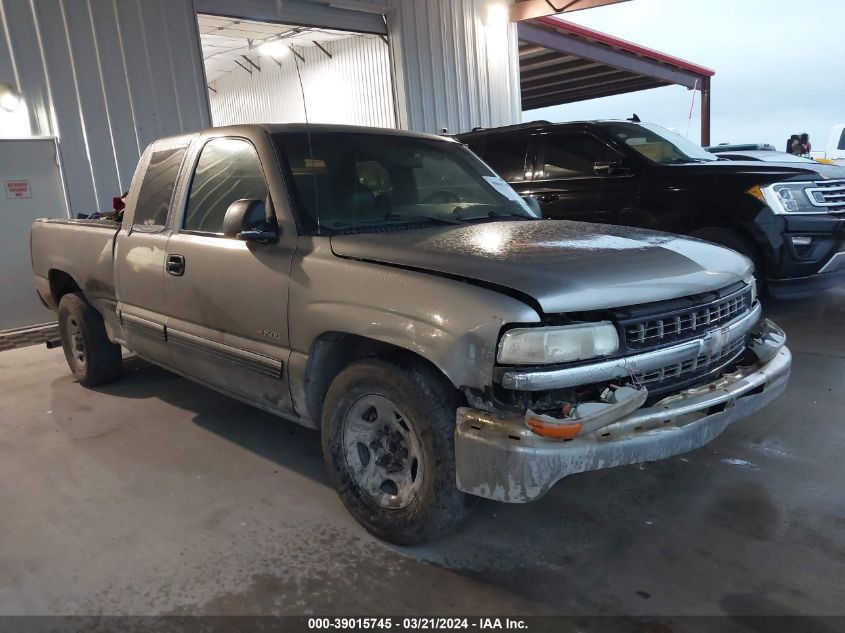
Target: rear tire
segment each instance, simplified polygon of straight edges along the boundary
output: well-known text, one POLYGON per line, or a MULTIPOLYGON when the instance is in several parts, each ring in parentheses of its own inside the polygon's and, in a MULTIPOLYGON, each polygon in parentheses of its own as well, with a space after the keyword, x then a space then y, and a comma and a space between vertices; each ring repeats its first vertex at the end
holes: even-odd
POLYGON ((71 372, 82 386, 91 387, 112 381, 121 375, 121 346, 111 342, 108 338, 102 316, 78 293, 64 294, 59 302, 58 315, 59 332, 64 353, 71 372))
POLYGON ((362 526, 375 536, 398 545, 412 545, 441 537, 456 528, 468 516, 477 499, 459 491, 456 486, 454 445, 455 413, 460 401, 458 393, 435 371, 419 363, 409 366, 373 359, 355 362, 338 374, 327 392, 321 423, 323 452, 330 479, 347 509, 362 526))

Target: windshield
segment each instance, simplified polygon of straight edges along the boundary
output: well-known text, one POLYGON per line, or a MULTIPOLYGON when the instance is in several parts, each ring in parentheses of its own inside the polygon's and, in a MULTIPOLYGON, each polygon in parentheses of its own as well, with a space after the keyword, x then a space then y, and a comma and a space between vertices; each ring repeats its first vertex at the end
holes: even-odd
POLYGON ((601 124, 605 130, 653 162, 663 164, 718 161, 718 157, 705 150, 701 147, 677 134, 659 126, 645 123, 633 123, 614 122, 601 124))
POLYGON ((516 191, 459 143, 403 135, 316 130, 311 132, 282 132, 274 135, 274 140, 283 163, 303 228, 310 233, 327 233, 424 223, 455 224, 500 218, 538 219, 516 191))

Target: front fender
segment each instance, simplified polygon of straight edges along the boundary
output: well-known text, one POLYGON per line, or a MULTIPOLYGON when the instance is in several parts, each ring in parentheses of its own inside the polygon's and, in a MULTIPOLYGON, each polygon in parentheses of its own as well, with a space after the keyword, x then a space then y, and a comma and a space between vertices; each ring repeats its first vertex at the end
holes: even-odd
POLYGON ((314 248, 298 250, 291 272, 290 337, 293 352, 306 354, 315 340, 326 332, 347 333, 386 343, 412 352, 431 362, 457 387, 483 388, 491 384, 499 333, 505 323, 538 323, 540 318, 536 311, 518 299, 471 283, 417 271, 337 257, 317 238, 313 239, 314 248))

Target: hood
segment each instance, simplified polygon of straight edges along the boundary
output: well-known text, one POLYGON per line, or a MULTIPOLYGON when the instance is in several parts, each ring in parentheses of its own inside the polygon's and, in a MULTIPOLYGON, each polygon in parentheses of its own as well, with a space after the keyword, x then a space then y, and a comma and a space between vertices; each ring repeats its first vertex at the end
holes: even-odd
POLYGON ((721 288, 746 278, 751 274, 751 264, 746 258, 730 250, 695 239, 627 227, 565 221, 538 220, 501 222, 336 236, 331 237, 332 250, 338 256, 419 269, 506 287, 533 298, 547 314, 619 307, 675 298, 721 288))
MULTIPOLYGON (((807 171, 815 172, 817 174, 823 179, 845 179, 845 167, 836 165, 829 164, 817 163, 817 164, 806 166, 807 171)), ((787 164, 776 163, 774 164, 786 166, 787 164)), ((819 178, 813 178, 813 180, 819 180, 819 178)))
POLYGON ((661 165, 665 169, 669 169, 676 173, 682 173, 686 176, 717 176, 721 178, 728 176, 746 176, 768 182, 774 182, 778 180, 811 180, 819 176, 816 172, 815 165, 800 166, 795 163, 769 163, 759 160, 716 160, 704 163, 680 163, 676 165, 661 165))
POLYGON ((663 166, 664 169, 671 169, 673 173, 688 176, 716 176, 720 178, 727 176, 738 176, 764 183, 793 180, 807 180, 836 179, 845 178, 845 168, 834 165, 827 165, 820 163, 788 163, 761 161, 747 161, 721 160, 704 163, 691 163, 663 166))

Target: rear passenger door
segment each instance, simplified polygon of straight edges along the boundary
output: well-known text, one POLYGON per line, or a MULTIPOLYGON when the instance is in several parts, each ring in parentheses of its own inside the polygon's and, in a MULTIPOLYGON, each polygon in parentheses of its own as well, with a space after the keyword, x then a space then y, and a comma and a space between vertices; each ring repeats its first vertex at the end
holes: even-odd
POLYGON ((282 231, 279 242, 266 244, 244 241, 223 236, 222 229, 225 213, 231 203, 243 199, 264 200, 272 209, 272 198, 265 173, 279 172, 276 164, 263 165, 254 144, 246 138, 216 137, 197 144, 182 205, 182 213, 167 244, 167 271, 164 282, 167 311, 167 334, 175 369, 230 394, 242 397, 267 410, 283 414, 292 410, 285 368, 289 354, 287 310, 289 270, 296 243, 295 231, 282 231))
MULTIPOLYGON (((117 307, 127 347, 139 354, 161 364, 169 365, 169 349, 166 344, 165 325, 167 312, 164 285, 166 248, 170 234, 169 221, 175 189, 188 148, 189 136, 155 142, 143 155, 129 191, 124 223, 117 236, 114 255, 117 307)), ((111 257, 111 252, 104 252, 101 257, 111 257)))
POLYGON ((621 211, 634 209, 637 203, 638 187, 632 166, 628 165, 622 155, 602 140, 585 132, 552 132, 533 136, 531 153, 535 156, 531 194, 539 202, 543 217, 554 219, 564 219, 615 224, 621 211))

